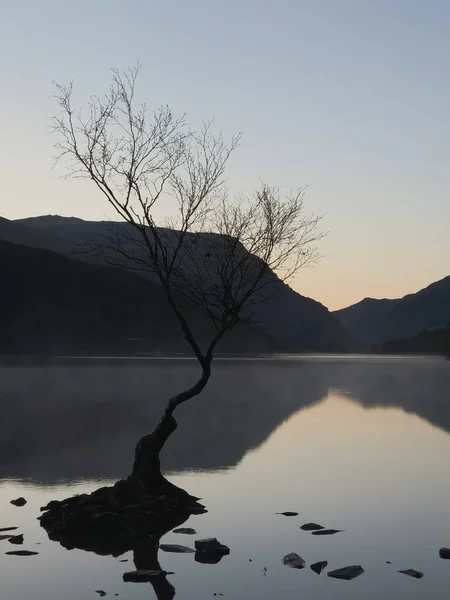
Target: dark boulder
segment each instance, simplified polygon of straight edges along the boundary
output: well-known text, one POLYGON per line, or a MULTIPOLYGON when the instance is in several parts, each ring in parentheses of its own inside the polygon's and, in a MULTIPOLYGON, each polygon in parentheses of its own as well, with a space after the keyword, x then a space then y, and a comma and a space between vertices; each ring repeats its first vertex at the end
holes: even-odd
POLYGON ((282 561, 284 565, 288 566, 289 567, 297 569, 301 569, 305 567, 305 560, 295 553, 290 553, 283 557, 282 561))
POLYGON ((196 562, 207 564, 216 564, 226 555, 230 554, 230 550, 227 546, 222 544, 215 538, 206 538, 208 539, 195 540, 195 547, 196 551, 195 558, 196 562))
POLYGON ((305 531, 311 531, 324 530, 324 528, 323 526, 316 523, 307 523, 300 526, 300 530, 301 529, 305 531))
POLYGON ((310 566, 311 570, 313 570, 316 574, 320 575, 323 570, 327 567, 328 563, 327 561, 320 561, 311 565, 310 566))
POLYGON ((405 570, 399 570, 398 572, 402 574, 404 574, 413 578, 420 579, 423 577, 423 573, 415 570, 413 569, 407 569, 405 570))
POLYGON ((347 580, 351 580, 355 578, 364 573, 364 569, 359 565, 352 565, 346 567, 334 570, 327 573, 328 576, 333 578, 347 580))
POLYGON ((226 545, 222 544, 215 538, 206 538, 208 539, 195 540, 195 549, 199 552, 211 552, 220 553, 224 555, 228 555, 230 553, 230 549, 226 545))
POLYGON ((9 538, 9 542, 13 544, 20 545, 24 543, 24 538, 23 534, 19 534, 21 535, 12 536, 9 538))
POLYGON ((344 530, 328 529, 322 529, 320 530, 312 531, 312 535, 322 536, 323 535, 332 535, 342 531, 344 530))
POLYGON ((17 507, 21 507, 28 503, 27 502, 25 498, 21 497, 19 497, 19 498, 11 500, 10 503, 17 507))

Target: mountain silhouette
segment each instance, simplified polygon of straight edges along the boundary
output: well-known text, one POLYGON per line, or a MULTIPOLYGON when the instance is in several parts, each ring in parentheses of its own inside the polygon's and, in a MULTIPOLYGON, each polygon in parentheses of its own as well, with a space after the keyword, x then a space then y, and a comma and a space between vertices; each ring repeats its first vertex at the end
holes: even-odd
MULTIPOLYGON (((252 320, 287 349, 294 351, 346 351, 351 343, 349 336, 336 317, 321 304, 296 292, 279 280, 273 272, 268 275, 273 279, 274 285, 270 287, 270 296, 267 301, 252 308, 252 320)), ((86 249, 86 243, 95 244, 103 241, 115 231, 126 232, 126 236, 131 238, 135 235, 129 225, 124 223, 98 222, 84 221, 80 219, 55 216, 42 216, 29 218, 11 222, 14 232, 9 234, 9 238, 4 237, 7 223, 0 227, 0 238, 26 245, 45 248, 67 255, 80 261, 99 262, 101 258, 82 251, 86 249), (27 242, 28 231, 32 243, 27 242)), ((214 235, 205 233, 197 235, 207 246, 214 235)), ((170 230, 164 229, 165 235, 170 238, 170 230)))
MULTIPOLYGON (((0 240, 0 279, 3 283, 0 298, 0 353, 55 354, 79 354, 155 352, 190 353, 190 349, 184 339, 160 286, 149 280, 121 269, 84 263, 51 251, 14 244, 0 240)), ((224 352, 261 352, 273 350, 276 346, 269 336, 258 327, 242 323, 224 337, 217 349, 224 352)), ((190 306, 184 307, 200 342, 205 344, 213 334, 211 324, 190 306)))
POLYGON ((334 312, 344 327, 357 338, 368 344, 381 344, 389 340, 413 337, 425 331, 445 328, 450 321, 450 276, 430 285, 414 294, 407 295, 400 299, 377 299, 367 298, 356 304, 334 312))

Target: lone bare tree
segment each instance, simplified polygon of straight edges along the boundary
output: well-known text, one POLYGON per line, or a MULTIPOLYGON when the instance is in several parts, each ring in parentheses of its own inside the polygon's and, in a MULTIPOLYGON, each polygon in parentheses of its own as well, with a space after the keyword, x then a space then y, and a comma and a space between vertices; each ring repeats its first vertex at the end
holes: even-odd
POLYGON ((169 399, 163 416, 153 432, 143 437, 137 445, 131 479, 148 492, 155 494, 175 494, 178 490, 161 476, 159 452, 177 426, 173 413, 178 406, 202 392, 210 377, 214 351, 221 338, 241 321, 251 318, 253 306, 268 298, 270 287, 291 277, 301 267, 317 259, 316 244, 323 234, 317 229, 320 217, 304 215, 304 188, 282 197, 276 188, 261 184, 252 197, 230 198, 226 186, 225 171, 228 160, 240 142, 240 135, 234 136, 227 144, 222 135, 213 134, 211 123, 204 123, 199 132, 188 129, 184 116, 176 118, 166 105, 150 115, 145 104, 136 102, 136 84, 140 65, 123 72, 113 70, 109 92, 103 97, 91 96, 85 112, 73 108, 73 87, 57 85, 57 100, 60 111, 53 121, 54 130, 58 135, 58 158, 68 158, 68 176, 87 177, 93 182, 124 223, 113 228, 108 239, 93 244, 91 250, 101 254, 107 262, 148 274, 159 281, 186 340, 200 365, 200 376, 192 386, 169 399), (206 316, 213 332, 207 346, 203 347, 188 317, 187 306, 194 306, 206 316))

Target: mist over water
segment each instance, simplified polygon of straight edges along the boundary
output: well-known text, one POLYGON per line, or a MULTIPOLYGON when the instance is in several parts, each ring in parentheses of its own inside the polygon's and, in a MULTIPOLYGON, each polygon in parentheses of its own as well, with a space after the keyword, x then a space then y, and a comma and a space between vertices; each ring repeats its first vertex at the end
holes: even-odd
MULTIPOLYGON (((170 579, 179 598, 208 598, 218 591, 230 598, 291 598, 294 594, 312 598, 405 598, 442 597, 448 587, 450 565, 437 557, 440 546, 450 546, 450 485, 446 465, 450 450, 450 363, 439 359, 403 359, 351 357, 302 357, 267 360, 216 360, 211 383, 202 395, 177 410, 178 428, 163 453, 162 463, 171 480, 201 498, 210 512, 188 519, 200 537, 217 537, 232 550, 217 566, 196 564, 190 555, 159 554, 161 566, 176 573, 170 579), (305 569, 299 572, 282 566, 281 557, 295 551, 309 563, 328 559, 329 569, 360 563, 367 572, 353 582, 339 582, 305 569), (307 520, 346 531, 327 538, 314 537, 298 529, 307 520), (407 568, 422 570, 426 575, 420 582, 398 574, 396 570, 407 568), (299 517, 287 519, 273 513, 288 510, 298 511, 299 517)), ((44 366, 0 367, 0 399, 3 425, 0 429, 0 527, 19 525, 27 540, 23 548, 38 549, 40 555, 28 558, 9 557, 0 552, 2 587, 9 599, 94 598, 96 588, 127 598, 154 598, 150 585, 122 583, 122 574, 134 565, 76 550, 69 552, 49 540, 36 519, 41 505, 128 475, 131 468, 136 441, 156 425, 168 397, 193 382, 199 373, 194 361, 66 361, 44 366), (22 494, 30 501, 22 510, 11 506, 8 500, 22 494), (18 575, 23 568, 30 569, 26 580, 18 575)), ((168 533, 163 541, 191 545, 194 540, 168 533)))

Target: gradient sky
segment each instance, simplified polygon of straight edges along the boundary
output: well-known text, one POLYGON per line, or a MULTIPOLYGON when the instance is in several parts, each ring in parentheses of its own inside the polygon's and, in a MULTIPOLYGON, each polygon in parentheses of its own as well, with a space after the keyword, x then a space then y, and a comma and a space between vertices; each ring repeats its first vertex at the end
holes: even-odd
POLYGON ((53 141, 46 128, 55 109, 52 81, 67 82, 74 78, 79 98, 107 90, 111 67, 124 68, 140 60, 143 67, 139 86, 151 108, 167 102, 177 113, 186 113, 191 124, 215 117, 216 126, 226 134, 242 131, 245 136, 229 168, 230 190, 250 193, 260 179, 287 189, 308 185, 307 210, 326 214, 323 227, 331 232, 321 246, 324 256, 317 266, 301 271, 291 286, 334 310, 367 297, 399 297, 450 274, 450 118, 450 2, 446 0, 81 0, 72 3, 62 0, 3 1, 0 22, 1 89, 0 138, 0 215, 11 219, 40 214, 59 214, 95 220, 112 216, 103 200, 87 182, 60 180, 61 169, 52 170, 53 141))

